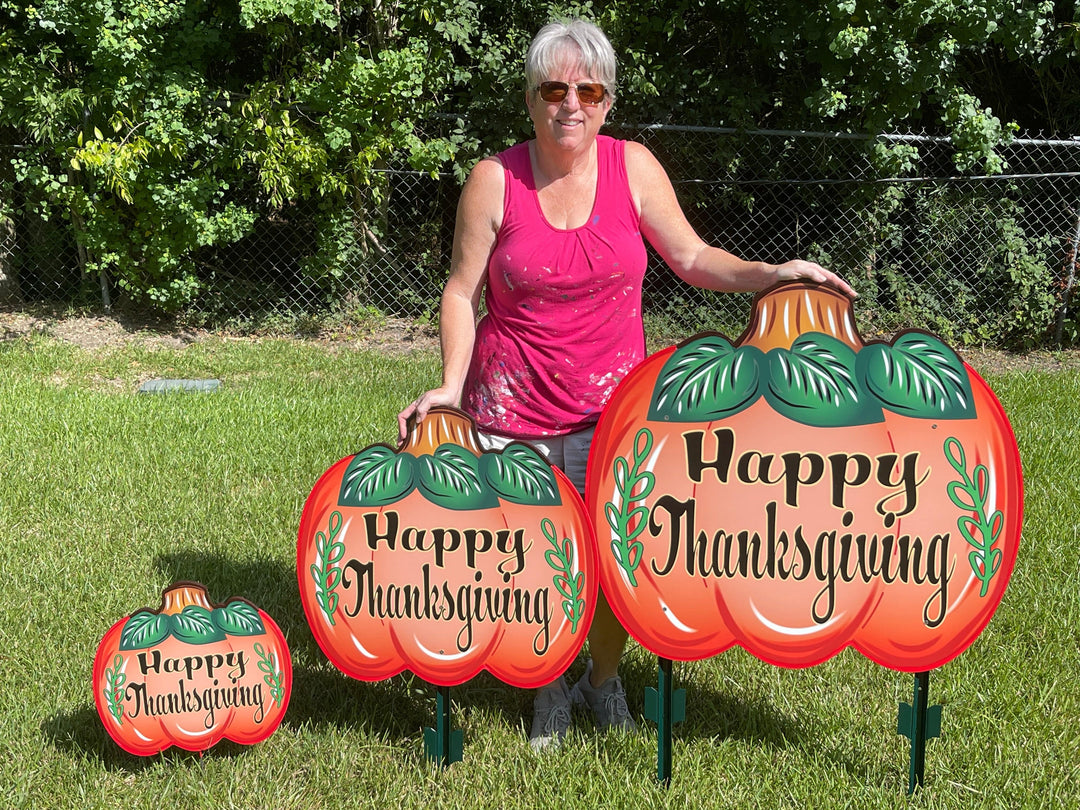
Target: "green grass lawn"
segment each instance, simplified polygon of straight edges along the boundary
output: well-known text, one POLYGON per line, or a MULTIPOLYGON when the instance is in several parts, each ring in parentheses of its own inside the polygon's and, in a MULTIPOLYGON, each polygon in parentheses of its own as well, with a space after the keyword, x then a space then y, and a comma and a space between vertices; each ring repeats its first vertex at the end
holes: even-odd
MULTIPOLYGON (((398 355, 278 339, 232 341, 212 337, 178 349, 135 344, 89 351, 40 336, 0 342, 0 579, 0 781, 5 805, 20 807, 212 808, 435 807, 1060 807, 1080 803, 1080 482, 1080 374, 1013 371, 988 377, 1016 430, 1026 475, 1025 531, 1016 570, 1001 606, 980 638, 964 654, 931 675, 931 702, 944 704, 943 735, 928 744, 925 790, 907 797, 908 741, 896 733, 897 703, 911 700, 912 676, 881 668, 850 650, 810 670, 778 670, 737 649, 707 661, 675 664, 675 685, 687 689, 688 717, 674 732, 674 779, 667 790, 656 783, 656 731, 644 720, 638 734, 596 737, 583 717, 560 752, 537 758, 525 741, 532 695, 483 676, 453 690, 455 725, 465 732, 464 760, 441 772, 423 758, 422 728, 434 723, 434 689, 409 676, 371 684, 348 679, 329 664, 310 634, 300 603, 295 570, 296 532, 306 494, 329 464, 374 442, 394 440, 396 410, 439 377, 434 353, 398 355), (224 742, 202 756, 174 750, 147 759, 128 755, 108 737, 93 705, 90 670, 97 644, 112 624, 141 606, 157 607, 163 587, 180 578, 201 581, 216 601, 243 595, 273 616, 287 636, 294 665, 293 693, 283 724, 267 741, 250 747, 224 742), (137 395, 138 382, 151 377, 217 378, 223 385, 213 394, 137 395)), ((641 714, 643 688, 656 682, 656 658, 632 646, 622 667, 632 710, 641 714)))

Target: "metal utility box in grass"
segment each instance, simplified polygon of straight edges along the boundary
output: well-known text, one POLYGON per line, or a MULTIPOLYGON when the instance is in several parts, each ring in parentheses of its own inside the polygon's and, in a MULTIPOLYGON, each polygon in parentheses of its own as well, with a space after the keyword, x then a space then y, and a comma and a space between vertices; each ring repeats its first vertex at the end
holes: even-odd
POLYGON ((206 393, 218 391, 221 383, 219 379, 154 379, 145 382, 139 387, 138 392, 154 394, 169 393, 206 393))

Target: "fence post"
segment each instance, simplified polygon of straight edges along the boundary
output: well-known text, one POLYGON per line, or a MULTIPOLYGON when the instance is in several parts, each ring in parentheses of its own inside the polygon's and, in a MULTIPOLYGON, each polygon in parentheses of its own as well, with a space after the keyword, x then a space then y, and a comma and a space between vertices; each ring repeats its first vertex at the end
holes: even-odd
POLYGON ((1062 342, 1064 325, 1076 276, 1077 255, 1080 250, 1080 204, 1077 205, 1076 220, 1073 238, 1067 260, 1068 272, 1062 296, 1062 301, 1057 314, 1055 333, 1055 342, 1059 348, 1062 342))

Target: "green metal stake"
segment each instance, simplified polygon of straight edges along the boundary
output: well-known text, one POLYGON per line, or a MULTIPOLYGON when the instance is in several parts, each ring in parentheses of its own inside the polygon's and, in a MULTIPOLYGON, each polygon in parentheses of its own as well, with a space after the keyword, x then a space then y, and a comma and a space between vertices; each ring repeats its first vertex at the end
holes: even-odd
POLYGON ((942 705, 928 706, 929 680, 929 672, 915 673, 913 704, 900 703, 899 708, 897 732, 911 739, 908 795, 912 795, 923 783, 924 779, 926 740, 940 736, 942 711, 942 705))
POLYGON ((451 730, 451 700, 449 687, 439 686, 436 695, 436 728, 424 728, 425 755, 443 768, 462 760, 463 752, 463 734, 461 730, 451 730))
POLYGON ((665 787, 670 785, 672 770, 672 755, 671 748, 673 723, 682 722, 685 718, 686 701, 684 689, 672 689, 672 660, 659 657, 658 689, 645 688, 645 712, 647 719, 657 723, 657 742, 658 746, 657 765, 657 778, 665 787))

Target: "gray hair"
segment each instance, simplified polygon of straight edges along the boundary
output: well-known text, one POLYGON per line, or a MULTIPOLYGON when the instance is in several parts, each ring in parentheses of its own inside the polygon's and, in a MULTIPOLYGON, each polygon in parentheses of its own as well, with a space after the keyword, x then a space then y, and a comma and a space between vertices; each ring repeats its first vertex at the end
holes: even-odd
POLYGON ((567 22, 554 22, 545 26, 536 34, 527 53, 525 68, 527 89, 530 93, 543 81, 547 80, 553 72, 563 65, 568 56, 578 58, 583 72, 604 84, 608 91, 610 99, 614 101, 616 78, 616 58, 612 45, 602 30, 593 23, 580 19, 574 19, 567 22))

